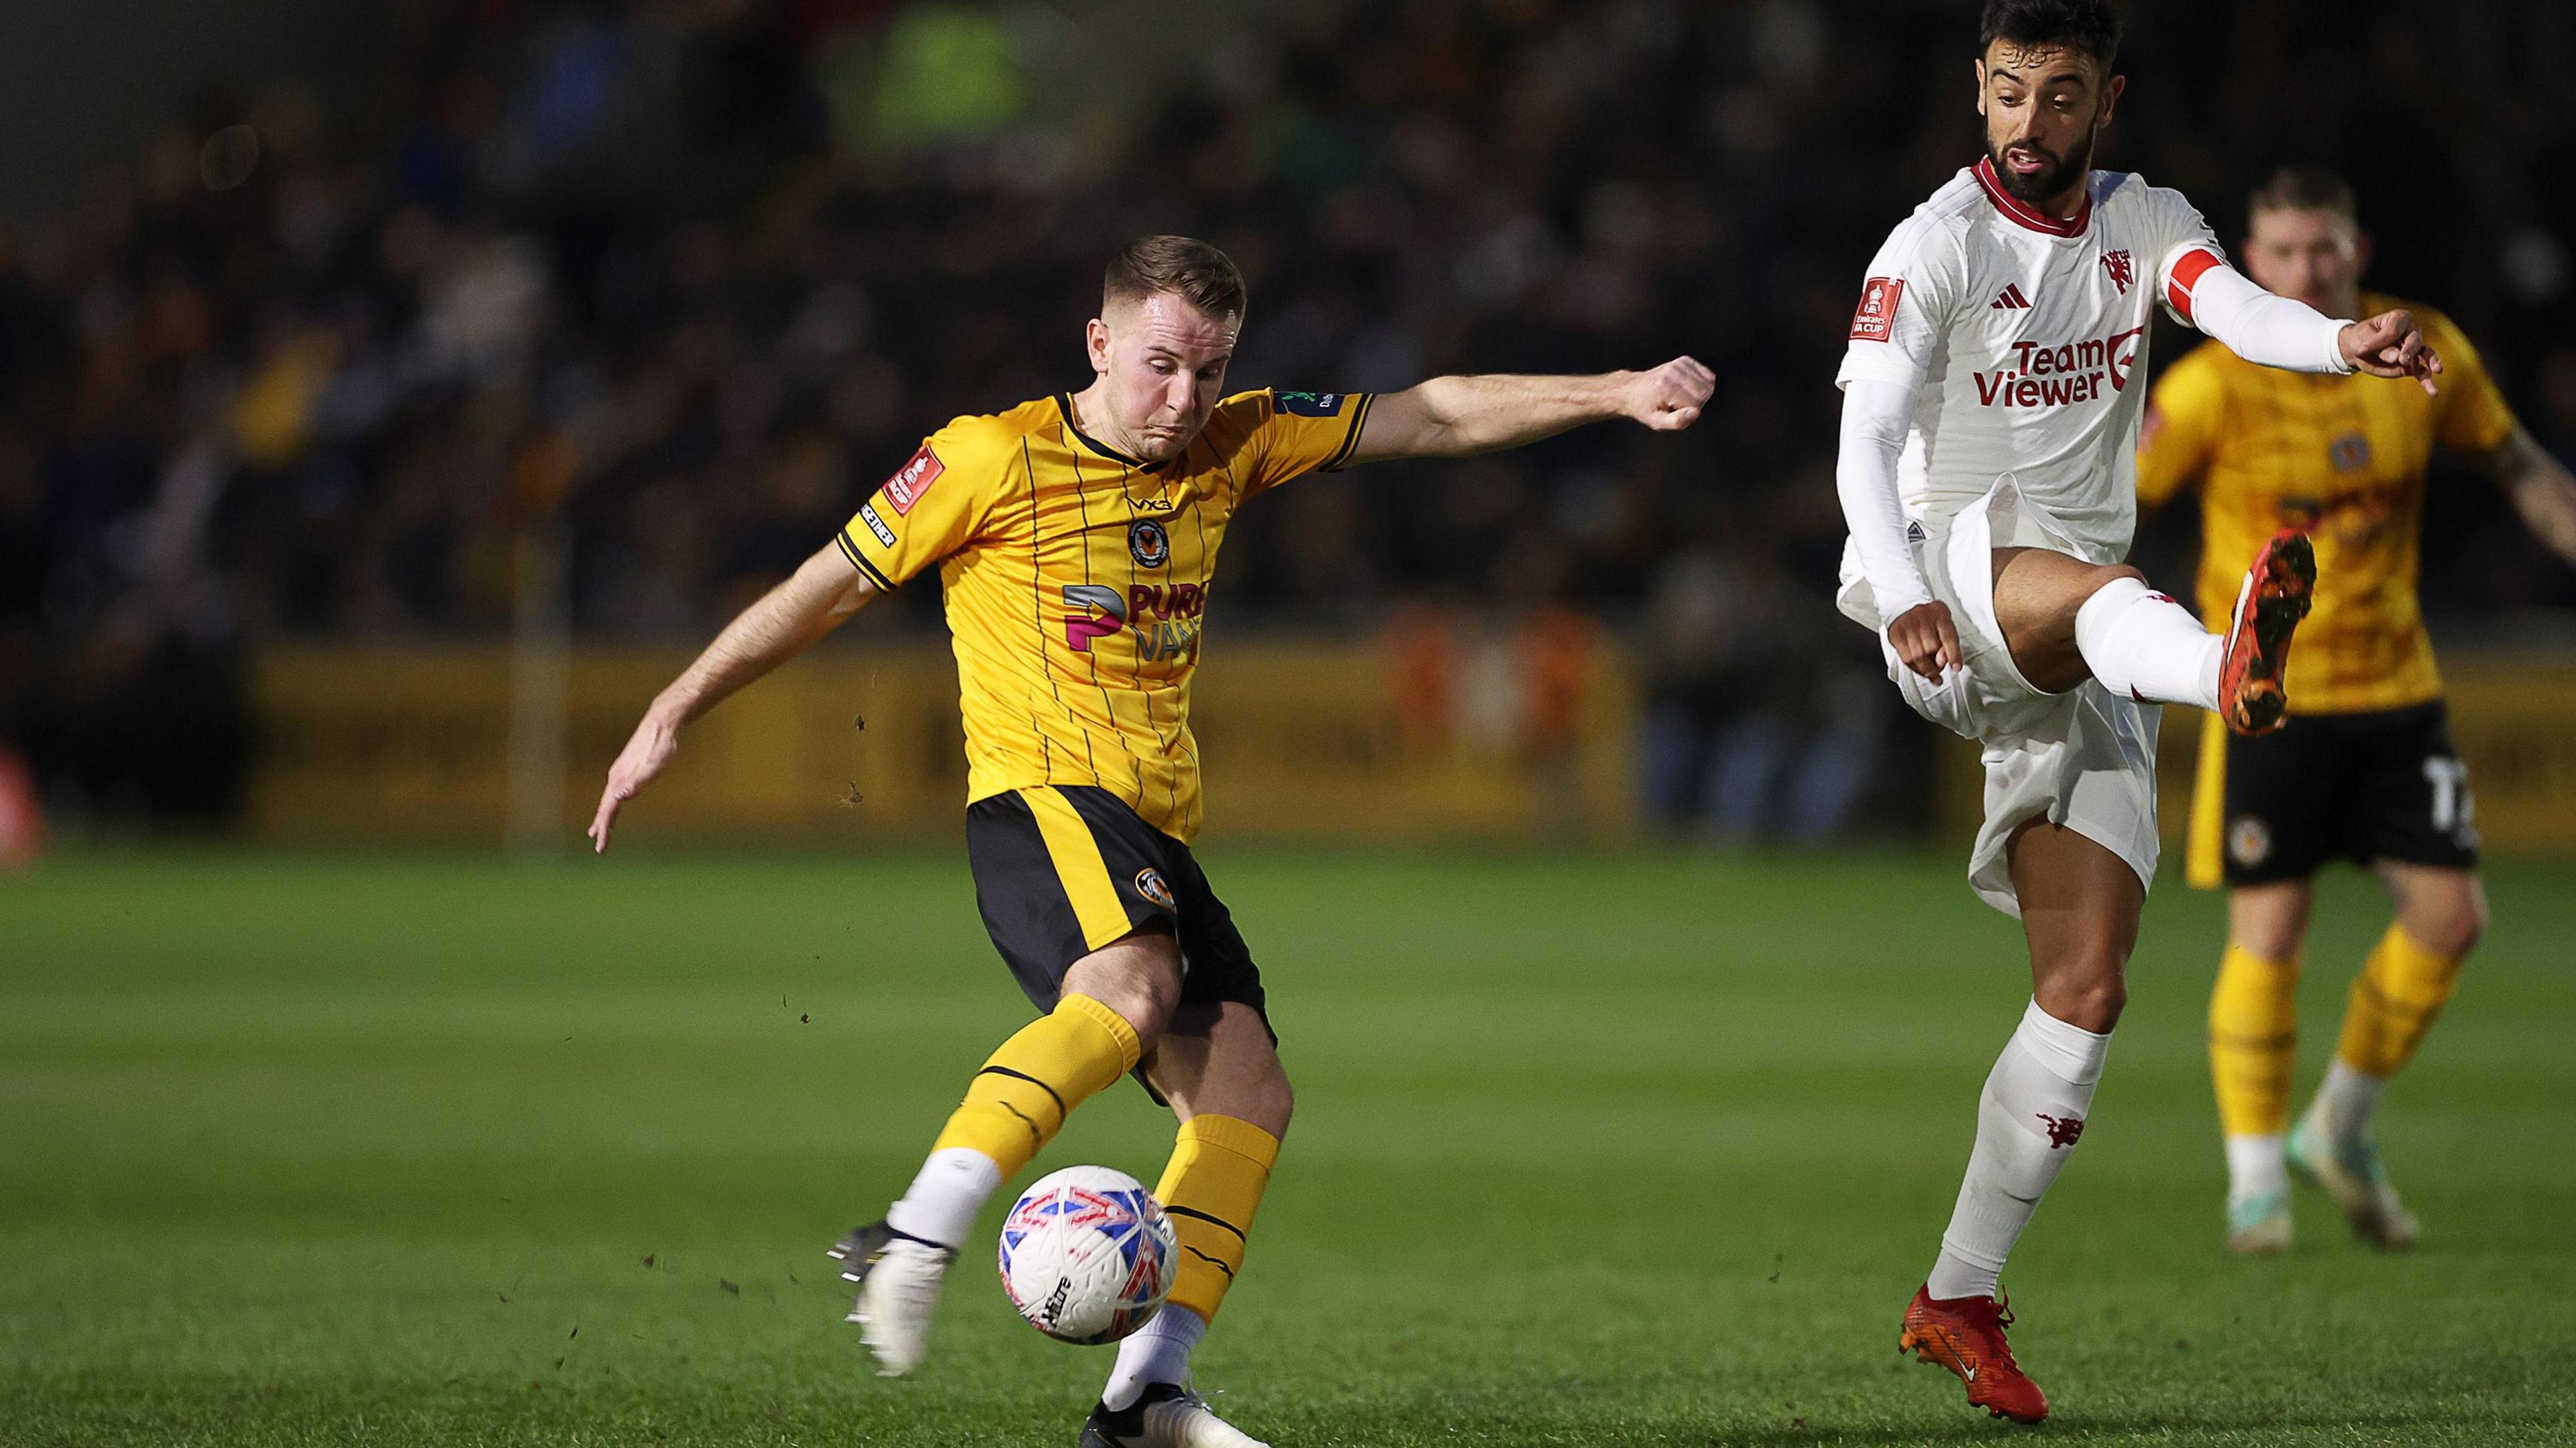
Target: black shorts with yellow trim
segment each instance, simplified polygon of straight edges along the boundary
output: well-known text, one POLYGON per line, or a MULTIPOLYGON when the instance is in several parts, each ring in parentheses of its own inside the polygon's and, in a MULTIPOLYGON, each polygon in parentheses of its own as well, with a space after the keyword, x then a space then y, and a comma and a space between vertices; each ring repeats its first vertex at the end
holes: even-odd
POLYGON ((2219 861, 2195 861, 2195 884, 2203 883, 2208 863, 2223 863, 2223 880, 2232 887, 2305 879, 2331 860, 2380 861, 2466 869, 2478 864, 2478 836, 2468 778, 2451 740, 2445 705, 2439 699, 2395 710, 2291 716, 2280 730, 2261 736, 2225 735, 2223 744, 2206 744, 2195 816, 2195 855, 2217 855, 2219 861))
POLYGON ((1026 995, 1042 1010, 1052 1010, 1062 994, 1064 976, 1077 961, 1123 937, 1147 930, 1174 936, 1183 964, 1182 1005, 1236 1000, 1267 1017, 1265 990, 1246 943, 1187 846, 1147 824, 1118 796, 1095 786, 1062 785, 1019 789, 977 800, 967 808, 967 843, 979 907, 990 936, 1026 995))

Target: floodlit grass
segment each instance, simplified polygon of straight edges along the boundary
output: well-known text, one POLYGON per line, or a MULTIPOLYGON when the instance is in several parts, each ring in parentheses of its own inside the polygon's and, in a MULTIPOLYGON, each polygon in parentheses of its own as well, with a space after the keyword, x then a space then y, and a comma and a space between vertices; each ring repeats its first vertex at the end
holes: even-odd
MULTIPOLYGON (((1013 1317, 976 1246, 953 1280, 931 1363, 909 1382, 870 1376, 822 1247, 899 1190, 975 1063, 1028 1012, 982 936, 957 852, 816 860, 616 858, 551 866, 201 854, 70 855, 0 894, 0 1443, 1070 1444, 1110 1355, 1052 1345, 1013 1317)), ((1974 1096, 2028 989, 2013 925, 1976 904, 1948 859, 1302 855, 1215 847, 1205 853, 1264 965, 1301 1106, 1239 1286, 1198 1361, 1202 1387, 1246 1430, 1287 1445, 1955 1443, 2016 1435, 1967 1408, 1949 1377, 1897 1359, 1896 1317, 1928 1265, 1970 1141, 1974 1096)), ((2059 1406, 2050 1436, 2111 1443, 2502 1443, 2576 1440, 2576 867, 2509 864, 2493 872, 2497 924, 2417 1066, 2391 1092, 2383 1141, 2427 1235, 2412 1257, 2369 1255, 2310 1197, 2292 1256, 2237 1264, 2218 1249, 2222 1177, 2201 1041, 2221 918, 2213 898, 2159 889, 2085 1146, 2015 1257, 2016 1348, 2059 1406)), ((2372 887, 2350 874, 2329 881, 2307 970, 2302 1091, 2329 1052, 2343 988, 2385 919, 2372 887)), ((1032 1172, 1092 1160, 1155 1177, 1170 1127, 1140 1092, 1123 1088, 1089 1104, 1032 1172)))

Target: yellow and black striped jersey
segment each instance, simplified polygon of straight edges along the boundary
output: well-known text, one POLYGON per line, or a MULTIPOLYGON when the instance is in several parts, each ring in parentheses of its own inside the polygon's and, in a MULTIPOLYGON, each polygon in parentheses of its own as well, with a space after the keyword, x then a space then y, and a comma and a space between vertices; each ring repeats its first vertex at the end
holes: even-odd
POLYGON ((2137 478, 2141 502, 2158 503, 2199 480, 2204 546, 2197 585, 2205 621, 2224 627, 2249 559, 2282 526, 2312 533, 2319 563, 2314 608, 2299 633, 2285 684, 2293 713, 2336 713, 2399 708, 2437 698, 2442 691, 2417 597, 2426 467, 2435 444, 2470 453, 2491 450, 2511 437, 2515 421, 2468 339, 2443 314, 2382 296, 2364 295, 2364 316, 2407 305, 2446 368, 2432 397, 2411 381, 2289 372, 2247 363, 2217 343, 2204 343, 2175 362, 2155 385, 2142 433, 2137 478))
POLYGON ((1186 844, 1202 824, 1199 760, 1188 722, 1191 683, 1218 549, 1233 513, 1246 499, 1308 471, 1340 467, 1356 447, 1372 396, 1263 390, 1225 398, 1181 457, 1153 466, 1127 457, 1081 432, 1065 394, 1025 403, 997 415, 959 417, 938 431, 858 511, 837 539, 848 560, 880 588, 891 589, 937 564, 959 673, 971 802, 1014 789, 1053 784, 1098 785, 1126 801, 1149 824, 1186 844))

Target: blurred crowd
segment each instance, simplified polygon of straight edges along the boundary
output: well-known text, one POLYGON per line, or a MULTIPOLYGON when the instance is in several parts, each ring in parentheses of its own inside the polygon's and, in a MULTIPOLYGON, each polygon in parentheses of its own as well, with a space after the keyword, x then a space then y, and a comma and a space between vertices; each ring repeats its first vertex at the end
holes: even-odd
MULTIPOLYGON (((1916 736, 1891 719, 1873 642, 1834 615, 1833 370, 1865 260, 1894 222, 1978 150, 1969 76, 1975 6, 1915 0, 1321 0, 1205 6, 692 0, 650 5, 461 0, 400 10, 376 73, 194 102, 134 160, 0 233, 0 722, 59 793, 97 807, 222 818, 244 757, 240 657, 265 640, 495 637, 524 606, 531 543, 563 559, 561 609, 580 638, 695 642, 821 544, 924 431, 1085 380, 1079 337, 1107 253, 1146 230, 1208 236, 1242 263, 1254 303, 1230 384, 1374 390, 1450 370, 1587 371, 1698 354, 1722 377, 1708 420, 1679 439, 1597 428, 1515 455, 1307 479, 1234 532, 1220 578, 1228 624, 1376 631, 1398 616, 1465 630, 1583 627, 1640 659, 1650 699, 1642 783, 1651 813, 1676 829, 1815 837, 1885 812, 1916 736)), ((2250 182, 2282 160, 2321 159, 2352 174, 2380 244, 2375 282, 2445 306, 2479 341, 2526 423, 2562 455, 2576 449, 2576 285, 2559 201, 2576 183, 2575 33, 2563 6, 2174 0, 2137 10, 2111 165, 2187 189, 2232 236, 2250 182)), ((2576 604, 2576 582, 2522 542, 2503 505, 2466 482, 2437 489, 2426 588, 2438 621, 2576 604)), ((863 631, 935 628, 935 589, 871 610, 863 631)), ((2189 529, 2160 521, 2146 543, 2151 569, 2180 584, 2189 529)))

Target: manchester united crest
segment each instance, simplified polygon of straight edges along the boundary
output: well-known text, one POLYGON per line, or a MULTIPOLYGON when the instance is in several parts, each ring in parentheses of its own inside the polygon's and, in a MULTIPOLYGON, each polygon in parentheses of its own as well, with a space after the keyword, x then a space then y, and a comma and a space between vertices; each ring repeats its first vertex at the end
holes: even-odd
POLYGON ((2128 249, 2109 251, 2101 257, 2101 261, 2117 292, 2124 296, 2136 279, 2132 254, 2128 249))
POLYGON ((1128 538, 1131 555, 1138 565, 1147 568, 1161 568, 1167 563, 1169 554, 1169 538, 1164 525, 1152 519, 1140 519, 1131 523, 1128 538))

